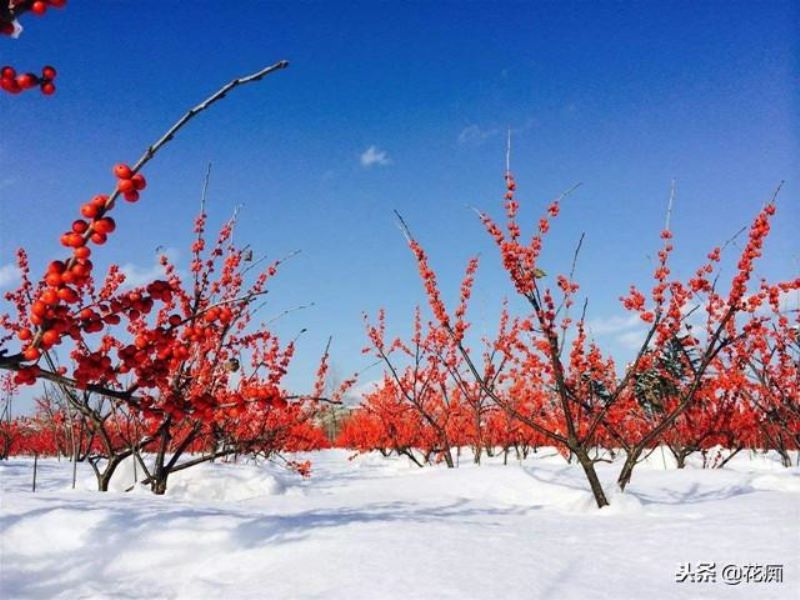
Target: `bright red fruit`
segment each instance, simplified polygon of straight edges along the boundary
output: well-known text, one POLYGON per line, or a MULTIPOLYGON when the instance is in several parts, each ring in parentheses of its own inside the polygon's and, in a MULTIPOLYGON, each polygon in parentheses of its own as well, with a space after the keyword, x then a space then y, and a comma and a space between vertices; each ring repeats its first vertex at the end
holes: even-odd
POLYGON ((133 172, 129 166, 120 162, 119 164, 115 165, 113 169, 113 172, 116 177, 120 179, 131 179, 133 175, 133 172))
POLYGON ((108 234, 114 231, 116 226, 114 219, 110 217, 104 217, 94 221, 92 225, 95 232, 104 234, 108 234))
POLYGON ((32 3, 30 8, 31 12, 37 15, 37 16, 41 16, 45 14, 47 10, 48 6, 46 2, 42 0, 37 0, 32 3))

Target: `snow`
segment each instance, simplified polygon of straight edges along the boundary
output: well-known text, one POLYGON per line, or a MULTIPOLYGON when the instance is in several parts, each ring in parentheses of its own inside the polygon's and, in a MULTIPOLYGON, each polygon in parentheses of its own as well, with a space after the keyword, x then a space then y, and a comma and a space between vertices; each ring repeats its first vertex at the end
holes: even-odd
MULTIPOLYGON (((740 453, 722 470, 701 469, 697 461, 678 471, 666 453, 655 452, 636 472, 626 493, 610 492, 611 506, 597 511, 579 468, 566 462, 551 449, 541 449, 521 464, 510 457, 506 467, 498 456, 478 468, 462 454, 459 469, 418 468, 405 459, 370 454, 347 460, 352 454, 338 449, 292 457, 313 462, 313 477, 305 480, 273 464, 207 464, 175 475, 164 498, 142 490, 124 494, 133 477, 132 463, 123 464, 108 493, 96 493, 89 466, 79 465, 78 489, 71 490, 71 463, 40 459, 36 493, 31 493, 32 459, 18 458, 0 464, 0 598, 178 598, 194 600, 252 598, 442 599, 451 598, 566 599, 800 598, 800 468, 783 469, 773 457, 740 453), (784 583, 675 583, 678 565, 684 563, 784 564, 784 583)), ((599 464, 608 491, 618 466, 599 464)))

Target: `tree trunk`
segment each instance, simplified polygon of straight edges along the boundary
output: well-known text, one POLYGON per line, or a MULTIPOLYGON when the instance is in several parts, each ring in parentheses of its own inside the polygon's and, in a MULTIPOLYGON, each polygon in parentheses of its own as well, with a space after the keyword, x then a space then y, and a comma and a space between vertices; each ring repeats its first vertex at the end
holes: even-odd
POLYGON ((455 467, 451 451, 449 444, 447 444, 444 449, 443 452, 444 459, 448 468, 451 469, 455 467))
POLYGON ((98 491, 104 492, 108 491, 109 485, 114 473, 118 467, 126 457, 128 455, 116 455, 111 457, 110 457, 102 472, 98 470, 96 471, 96 475, 98 487, 98 491))
POLYGON ((159 495, 164 495, 166 491, 167 487, 167 478, 166 473, 165 474, 162 469, 162 475, 155 477, 151 483, 151 489, 154 494, 159 495))
POLYGON ((721 461, 716 467, 717 469, 721 469, 733 458, 743 449, 743 446, 739 446, 731 451, 728 457, 721 461))
POLYGON ((412 451, 408 449, 402 449, 398 448, 396 451, 398 455, 402 455, 407 457, 415 464, 419 467, 423 469, 423 464, 414 456, 412 451))
POLYGON ((165 465, 166 453, 172 437, 170 430, 172 419, 168 416, 162 427, 158 451, 156 455, 154 470, 151 479, 151 491, 157 495, 163 495, 166 491, 168 474, 169 470, 165 465))
POLYGON ((480 441, 473 446, 474 457, 473 460, 474 464, 481 465, 482 445, 480 441))
POLYGON ((583 469, 588 481, 595 500, 599 509, 609 505, 608 501, 596 471, 594 463, 584 450, 580 450, 575 452, 576 457, 580 463, 583 469))
POLYGON ((631 479, 633 470, 641 453, 640 451, 632 450, 628 454, 618 477, 617 482, 621 491, 624 491, 631 479))
POLYGON ((474 449, 474 464, 480 464, 481 462, 482 447, 483 445, 480 415, 480 410, 478 406, 475 411, 475 417, 474 424, 476 432, 477 440, 474 449))

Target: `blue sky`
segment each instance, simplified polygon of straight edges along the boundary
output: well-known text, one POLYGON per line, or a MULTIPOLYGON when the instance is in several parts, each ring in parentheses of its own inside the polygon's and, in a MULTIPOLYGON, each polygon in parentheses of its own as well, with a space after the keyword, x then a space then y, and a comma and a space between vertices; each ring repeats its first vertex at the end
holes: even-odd
POLYGON ((31 70, 49 62, 59 69, 57 95, 0 96, 0 285, 9 286, 14 248, 25 244, 39 268, 59 253, 58 236, 77 215, 78 204, 113 185, 109 169, 116 161, 134 161, 182 112, 228 80, 284 58, 291 61, 290 69, 234 94, 189 126, 146 171, 149 187, 140 204, 124 206, 117 218, 120 226, 102 256, 142 275, 153 267, 158 246, 168 247, 184 266, 205 165, 214 163, 209 212, 217 225, 244 204, 238 238, 275 257, 301 249, 274 283, 265 319, 297 304, 316 304, 281 320, 276 327, 287 337, 307 326, 289 384, 307 388, 328 334, 334 336, 333 365, 343 377, 366 364, 361 312, 387 308, 391 330, 405 332, 415 304, 424 301, 415 265, 394 222, 391 209, 399 209, 428 250, 448 298, 453 300, 468 256, 482 253, 473 313, 476 332, 494 330, 499 300, 512 293, 491 243, 468 205, 500 213, 506 128, 514 130, 512 164, 530 225, 548 200, 578 181, 584 184, 565 206, 545 250, 542 265, 552 273, 568 270, 575 242, 587 232, 577 273, 599 336, 622 358, 636 330, 620 325, 619 297, 631 283, 648 283, 672 177, 678 190, 673 217, 677 272, 689 274, 707 252, 748 222, 781 179, 786 179, 775 228, 759 270, 769 277, 795 276, 800 258, 795 230, 800 223, 797 73, 798 8, 796 3, 326 3, 72 1, 65 10, 26 20, 20 40, 0 39, 0 62, 31 70))

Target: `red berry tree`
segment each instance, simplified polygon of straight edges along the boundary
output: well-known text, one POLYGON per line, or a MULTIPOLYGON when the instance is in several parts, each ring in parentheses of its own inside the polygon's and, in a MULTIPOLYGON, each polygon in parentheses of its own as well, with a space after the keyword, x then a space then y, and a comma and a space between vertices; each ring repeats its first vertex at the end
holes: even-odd
MULTIPOLYGON (((120 197, 135 203, 147 183, 139 170, 191 119, 238 86, 253 82, 288 65, 283 61, 247 77, 232 81, 185 115, 132 166, 120 164, 113 168, 117 183, 111 194, 97 196, 81 206, 79 217, 60 238, 71 256, 51 262, 41 278, 32 278, 26 253, 21 249, 17 255, 23 283, 5 297, 16 306, 16 314, 0 317, 4 331, 0 368, 16 371, 15 381, 22 386, 43 378, 61 386, 73 406, 89 421, 106 418, 88 411, 79 394, 91 394, 103 398, 141 426, 139 437, 132 442, 128 435, 125 449, 105 442, 107 458, 116 461, 146 449, 155 451, 155 461, 147 468, 146 479, 155 493, 164 493, 169 473, 224 455, 245 452, 268 454, 289 447, 308 447, 320 441, 309 428, 319 402, 307 396, 290 394, 281 385, 294 351, 294 342, 283 345, 271 331, 252 322, 257 301, 282 261, 266 264, 252 257, 252 250, 232 244, 235 218, 224 225, 212 245, 207 239, 205 210, 196 219, 190 281, 184 281, 166 257, 162 257, 165 277, 138 288, 124 289, 124 275, 113 265, 104 278, 96 278, 91 251, 105 244, 118 225, 110 215, 120 197), (69 366, 58 367, 53 353, 61 346, 69 356, 69 366), (202 455, 185 462, 179 461, 188 450, 203 449, 202 455), (8 354, 12 335, 20 341, 20 351, 8 354)), ((324 379, 326 362, 318 375, 324 379)), ((103 428, 94 427, 101 439, 103 428)))

